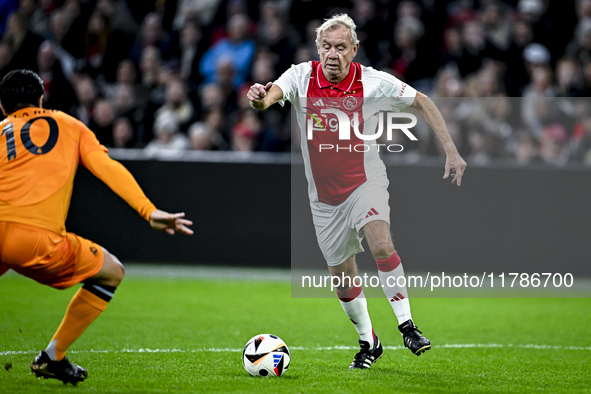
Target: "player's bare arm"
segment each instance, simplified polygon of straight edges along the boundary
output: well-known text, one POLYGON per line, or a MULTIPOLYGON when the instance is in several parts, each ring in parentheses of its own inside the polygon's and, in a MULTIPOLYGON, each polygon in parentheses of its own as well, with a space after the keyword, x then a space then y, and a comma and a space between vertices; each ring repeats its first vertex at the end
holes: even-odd
POLYGON ((427 96, 417 91, 416 98, 411 106, 419 111, 434 131, 443 147, 446 154, 446 161, 443 179, 447 179, 451 172, 452 178, 452 182, 460 186, 463 174, 467 165, 463 159, 459 154, 445 123, 445 120, 436 106, 427 96))
POLYGON ((283 91, 279 86, 275 85, 271 82, 264 85, 257 83, 251 86, 247 94, 247 98, 248 98, 252 107, 257 110, 265 110, 272 105, 278 102, 283 96, 283 91))

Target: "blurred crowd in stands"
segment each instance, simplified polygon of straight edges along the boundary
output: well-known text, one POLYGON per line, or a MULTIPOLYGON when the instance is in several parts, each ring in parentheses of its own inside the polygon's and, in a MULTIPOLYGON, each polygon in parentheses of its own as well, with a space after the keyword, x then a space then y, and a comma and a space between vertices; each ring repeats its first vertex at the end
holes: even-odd
MULTIPOLYGON (((271 82, 294 63, 318 59, 315 43, 315 30, 327 16, 346 11, 356 22, 361 46, 355 61, 393 74, 433 98, 442 111, 458 147, 469 163, 484 164, 497 157, 510 158, 521 164, 544 162, 559 165, 573 162, 591 164, 591 98, 591 50, 591 0, 398 0, 343 0, 337 1, 283 0, 1 0, 0 5, 0 77, 12 69, 27 68, 38 72, 45 82, 45 107, 64 111, 82 120, 95 132, 100 142, 109 147, 144 149, 148 151, 221 150, 282 152, 292 149, 288 107, 275 106, 261 113, 251 110, 244 94, 253 82, 271 82)), ((443 154, 425 124, 418 124, 419 144, 412 145, 401 138, 406 154, 434 156, 443 154)))

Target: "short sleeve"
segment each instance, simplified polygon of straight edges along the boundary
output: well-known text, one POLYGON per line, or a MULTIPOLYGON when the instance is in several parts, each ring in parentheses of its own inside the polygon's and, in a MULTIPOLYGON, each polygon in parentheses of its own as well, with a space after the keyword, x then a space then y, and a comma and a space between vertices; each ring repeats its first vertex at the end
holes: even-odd
POLYGON ((311 71, 311 66, 309 62, 301 63, 297 65, 293 65, 280 76, 273 84, 278 86, 283 91, 283 98, 277 102, 284 107, 286 101, 293 101, 294 98, 298 97, 298 88, 302 82, 311 71))
POLYGON ((380 107, 381 110, 398 112, 412 105, 418 92, 413 87, 402 81, 392 75, 385 72, 375 70, 371 68, 368 68, 363 71, 366 73, 366 77, 376 89, 376 96, 379 97, 380 107))

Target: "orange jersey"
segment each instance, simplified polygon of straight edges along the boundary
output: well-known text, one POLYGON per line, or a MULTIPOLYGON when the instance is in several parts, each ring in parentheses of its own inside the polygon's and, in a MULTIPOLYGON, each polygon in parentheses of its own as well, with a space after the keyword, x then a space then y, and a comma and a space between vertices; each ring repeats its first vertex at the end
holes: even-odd
POLYGON ((60 111, 30 107, 17 110, 0 123, 0 221, 26 224, 41 227, 62 235, 66 234, 65 223, 72 193, 74 176, 80 162, 135 209, 147 220, 156 208, 144 194, 131 174, 119 163, 109 158, 105 147, 99 143, 94 134, 82 122, 60 111))

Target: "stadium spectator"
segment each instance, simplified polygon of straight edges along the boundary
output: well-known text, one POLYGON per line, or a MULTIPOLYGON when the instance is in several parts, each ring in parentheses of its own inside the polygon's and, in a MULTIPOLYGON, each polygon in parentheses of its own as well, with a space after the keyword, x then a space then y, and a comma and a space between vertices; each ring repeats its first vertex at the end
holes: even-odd
POLYGON ((230 59, 232 65, 235 71, 233 83, 234 89, 247 80, 255 50, 255 43, 248 38, 250 23, 247 15, 239 14, 232 17, 228 22, 228 38, 221 40, 212 47, 206 51, 200 62, 199 70, 206 83, 216 81, 219 76, 218 69, 220 66, 220 61, 224 59, 230 59))
POLYGON ((244 152, 247 151, 254 151, 256 146, 256 141, 257 137, 261 132, 261 122, 256 112, 250 110, 246 110, 241 113, 239 119, 232 129, 232 150, 244 152))
POLYGON ((533 41, 544 45, 547 47, 553 43, 552 34, 552 27, 550 23, 547 19, 544 14, 546 10, 545 3, 541 0, 519 0, 517 5, 518 15, 520 19, 531 25, 533 33, 533 41))
POLYGON ((540 156, 546 163, 560 166, 566 164, 568 157, 567 141, 568 139, 568 132, 562 124, 555 123, 547 125, 543 130, 543 133, 540 139, 540 156))
POLYGON ((44 83, 44 106, 54 109, 60 110, 69 114, 75 114, 76 98, 75 91, 62 70, 61 63, 56 59, 52 42, 46 41, 39 47, 37 58, 37 70, 44 83))
POLYGON ((2 75, 6 74, 8 70, 5 70, 9 64, 11 59, 11 53, 10 48, 8 44, 4 42, 0 42, 0 75, 2 75))
POLYGON ((231 126, 227 120, 224 116, 223 110, 219 107, 213 107, 206 111, 203 118, 208 127, 215 136, 216 146, 219 150, 228 150, 231 138, 229 129, 231 126))
POLYGON ((198 22, 206 27, 211 23, 215 13, 220 3, 220 0, 177 0, 177 11, 173 23, 174 28, 179 29, 184 26, 188 18, 189 19, 198 18, 198 22))
POLYGON ((71 22, 66 10, 64 9, 59 9, 51 12, 50 20, 49 39, 53 47, 54 55, 58 58, 65 75, 70 79, 76 66, 76 59, 63 47, 63 43, 71 26, 71 22))
POLYGON ((0 36, 5 33, 6 28, 7 23, 8 25, 8 18, 12 13, 18 9, 19 5, 19 0, 8 0, 0 2, 0 36))
POLYGON ((199 151, 210 150, 215 150, 217 147, 216 140, 222 137, 212 132, 212 131, 206 123, 202 122, 196 122, 189 127, 189 131, 190 149, 199 151))
POLYGON ((199 84, 202 82, 202 78, 199 72, 199 62, 207 49, 206 42, 203 38, 200 27, 195 21, 189 20, 187 19, 180 32, 179 43, 179 53, 178 57, 180 62, 180 74, 183 79, 199 84))
POLYGON ((523 166, 532 164, 540 161, 539 154, 538 144, 535 138, 528 133, 523 131, 517 135, 517 142, 514 155, 517 164, 523 166))
POLYGON ((8 45, 11 55, 10 63, 5 67, 6 71, 18 69, 27 69, 36 63, 38 50, 44 40, 42 37, 34 33, 27 28, 27 22, 24 16, 17 12, 13 12, 8 17, 5 31, 2 37, 2 41, 8 45))
POLYGON ((75 80, 74 86, 78 103, 75 115, 80 120, 87 126, 89 126, 93 116, 94 108, 98 95, 97 89, 94 81, 89 75, 80 75, 75 80))
POLYGON ((556 96, 571 97, 580 96, 583 86, 583 76, 579 64, 574 60, 570 58, 561 58, 556 65, 556 96))
POLYGON ((139 66, 141 74, 141 85, 150 90, 157 86, 159 82, 162 64, 161 54, 159 49, 154 46, 147 46, 142 53, 141 61, 139 66))
POLYGON ((582 105, 585 111, 582 115, 580 121, 575 126, 573 135, 570 144, 571 153, 569 159, 574 162, 583 163, 587 165, 591 165, 591 103, 586 100, 582 105))
POLYGON ((100 143, 106 146, 113 146, 113 124, 116 114, 112 104, 108 100, 100 99, 96 101, 92 114, 89 127, 95 134, 100 143))
POLYGON ((512 25, 511 21, 509 17, 509 13, 505 5, 496 0, 492 0, 482 4, 480 12, 480 20, 483 26, 486 38, 498 51, 506 51, 511 43, 512 25))
POLYGON ((156 112, 156 116, 166 113, 170 113, 176 120, 179 129, 186 132, 190 124, 196 120, 198 116, 191 102, 188 97, 185 85, 181 79, 173 79, 166 85, 166 102, 156 112))
MULTIPOLYGON (((527 61, 524 55, 524 50, 533 41, 533 32, 529 24, 520 20, 516 20, 513 25, 512 41, 509 47, 504 53, 503 59, 508 67, 505 76, 505 85, 509 96, 513 97, 517 97, 521 96, 524 88, 529 82, 529 75, 525 61, 527 61)), ((533 60, 533 57, 530 53, 529 58, 533 60)))
POLYGON ((156 138, 149 143, 143 150, 149 155, 156 154, 163 151, 170 154, 178 153, 189 148, 189 143, 188 138, 183 134, 179 132, 179 125, 175 116, 169 112, 164 112, 157 116, 154 126, 154 133, 156 138))
POLYGON ((150 12, 143 20, 139 36, 135 41, 128 56, 134 63, 139 64, 141 58, 142 58, 144 49, 151 47, 157 47, 162 55, 167 52, 169 45, 169 40, 167 32, 163 28, 161 15, 155 12, 150 12))
POLYGON ((537 136, 541 136, 545 121, 550 115, 552 109, 550 107, 551 98, 555 96, 555 89, 553 85, 551 68, 545 66, 543 67, 537 67, 533 69, 532 78, 531 82, 525 89, 523 94, 524 98, 522 102, 522 117, 523 123, 533 131, 537 136))
POLYGON ((134 129, 130 121, 127 117, 119 117, 114 121, 113 130, 113 148, 134 148, 136 144, 135 141, 135 136, 134 129))

